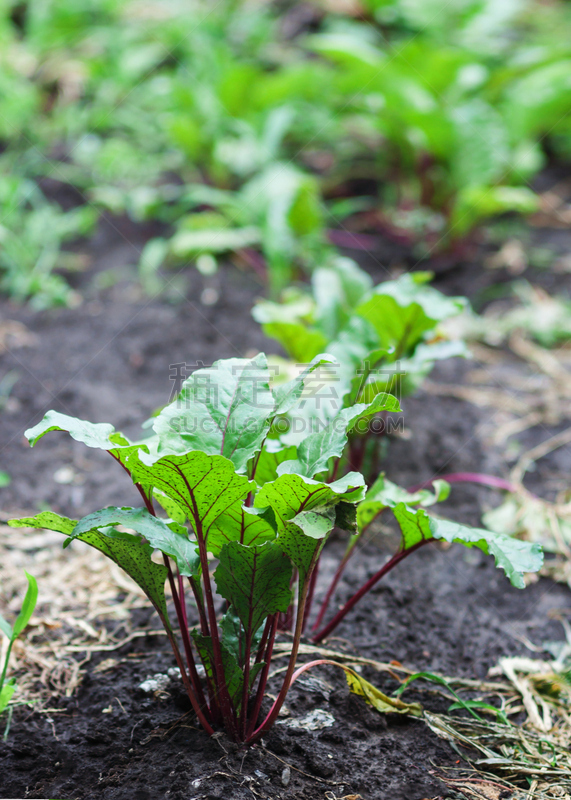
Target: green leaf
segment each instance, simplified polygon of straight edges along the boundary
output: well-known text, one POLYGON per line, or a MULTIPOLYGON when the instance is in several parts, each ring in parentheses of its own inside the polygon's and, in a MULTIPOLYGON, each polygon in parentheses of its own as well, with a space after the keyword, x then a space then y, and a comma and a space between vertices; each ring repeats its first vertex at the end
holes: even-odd
POLYGON ((541 568, 543 561, 542 549, 538 544, 534 544, 483 529, 473 528, 451 521, 429 517, 423 509, 413 510, 400 502, 395 508, 394 512, 402 532, 404 548, 407 549, 424 539, 439 539, 464 545, 468 547, 476 546, 485 553, 493 556, 498 567, 502 568, 513 585, 517 588, 525 588, 523 574, 527 572, 536 572, 541 568))
POLYGON ((459 237, 484 218, 511 211, 523 214, 530 214, 536 212, 540 206, 539 196, 529 188, 522 186, 511 186, 495 185, 493 186, 470 186, 462 188, 458 193, 450 220, 450 227, 456 237, 459 237))
POLYGON ((351 407, 342 409, 336 417, 320 432, 311 434, 304 439, 298 447, 298 456, 296 460, 286 461, 278 466, 278 474, 294 473, 308 477, 312 477, 328 468, 329 458, 341 456, 347 442, 347 433, 361 420, 365 420, 382 410, 395 411, 400 411, 400 404, 394 396, 386 394, 378 394, 370 404, 358 404, 351 407))
POLYGON ((284 447, 278 439, 267 439, 263 449, 257 461, 254 478, 259 487, 266 483, 274 481, 278 476, 277 468, 284 461, 295 458, 298 449, 293 445, 284 447))
POLYGON ((372 288, 372 281, 369 275, 358 267, 352 259, 338 257, 331 266, 317 268, 312 275, 312 285, 317 309, 316 322, 330 340, 335 338, 342 327, 348 320, 354 308, 363 297, 372 288))
POLYGON ((253 633, 258 629, 266 617, 279 611, 286 612, 291 601, 290 579, 292 571, 290 561, 276 542, 267 542, 263 544, 246 546, 235 541, 224 545, 220 551, 219 564, 214 574, 218 592, 229 602, 241 621, 245 631, 253 633))
POLYGON ((192 450, 199 450, 211 455, 220 454, 231 460, 237 471, 244 471, 248 461, 261 447, 268 432, 275 405, 269 386, 269 374, 265 354, 260 354, 253 359, 228 359, 215 362, 212 367, 196 370, 184 383, 177 399, 161 411, 154 421, 153 428, 160 438, 159 452, 182 454, 192 450))
POLYGON ((327 348, 327 338, 323 333, 315 329, 309 328, 302 323, 286 322, 273 322, 262 324, 263 331, 269 337, 277 340, 283 347, 290 357, 299 363, 308 363, 327 348))
POLYGON ((335 524, 337 506, 326 506, 302 511, 293 517, 286 525, 279 536, 278 543, 289 556, 298 569, 300 576, 301 584, 305 581, 325 543, 327 536, 335 524))
POLYGON ((168 455, 156 460, 141 451, 129 460, 129 467, 134 481, 153 486, 164 492, 185 510, 197 536, 203 536, 206 542, 212 525, 226 512, 234 514, 252 487, 246 477, 236 474, 233 464, 223 456, 209 455, 199 451, 192 451, 185 455, 168 455))
MULTIPOLYGON (((164 585, 167 575, 166 566, 154 563, 151 558, 153 548, 141 542, 140 537, 112 530, 108 533, 100 531, 89 531, 74 537, 94 547, 120 566, 143 590, 159 614, 165 625, 169 625, 164 590, 164 585)), ((53 512, 42 512, 36 516, 9 520, 8 524, 12 527, 34 527, 56 531, 71 536, 77 524, 76 520, 58 515, 53 512)))
POLYGON ((375 327, 382 347, 395 347, 395 360, 408 354, 422 338, 425 333, 433 329, 438 322, 460 313, 466 305, 462 298, 449 298, 432 288, 422 285, 426 280, 425 273, 403 274, 399 279, 382 283, 374 289, 370 297, 357 307, 356 312, 365 318, 375 327))
POLYGON ((26 627, 33 613, 37 602, 38 590, 37 582, 35 578, 26 572, 25 573, 28 583, 28 587, 21 610, 14 624, 13 631, 13 638, 17 637, 26 627))
POLYGON ((306 293, 295 287, 288 287, 283 293, 281 303, 268 300, 259 300, 254 306, 251 313, 254 319, 261 324, 277 322, 308 322, 313 319, 315 304, 314 300, 306 293))
POLYGON ((272 483, 266 484, 261 488, 255 500, 255 506, 270 505, 275 512, 279 530, 278 543, 291 559, 299 570, 302 586, 326 540, 327 535, 334 525, 336 517, 335 506, 340 502, 350 502, 360 499, 363 486, 363 477, 357 473, 350 473, 342 479, 332 484, 324 484, 296 474, 284 474, 272 483))
POLYGON ((356 28, 355 32, 344 32, 320 33, 309 37, 307 43, 311 49, 348 67, 359 65, 371 68, 371 75, 374 76, 383 69, 387 58, 387 54, 372 44, 366 35, 362 35, 364 31, 356 28))
POLYGON ((451 110, 451 116, 455 129, 456 144, 451 157, 452 176, 457 187, 489 185, 500 179, 505 174, 509 161, 509 145, 506 127, 500 114, 490 105, 477 96, 451 110))
POLYGON ((253 225, 241 228, 226 228, 195 230, 181 230, 173 236, 170 242, 170 249, 174 256, 182 259, 202 252, 221 253, 258 245, 262 237, 261 230, 253 225))
POLYGON ((322 507, 316 507, 311 510, 304 510, 295 515, 287 525, 296 524, 309 538, 319 539, 323 538, 331 531, 335 524, 337 506, 326 506, 322 507))
POLYGON ((196 544, 189 540, 185 529, 184 534, 175 533, 164 520, 151 515, 146 509, 109 507, 90 514, 82 518, 74 529, 71 538, 76 538, 79 534, 109 526, 122 525, 135 531, 146 539, 153 549, 157 549, 175 559, 180 575, 192 577, 200 568, 200 560, 197 551, 196 544))
MULTIPOLYGON (((220 622, 220 628, 222 635, 222 643, 233 653, 239 664, 243 666, 245 657, 245 640, 243 628, 239 618, 231 607, 227 611, 223 616, 220 622)), ((255 637, 258 641, 261 636, 261 631, 259 628, 255 637)))
POLYGON ((358 506, 352 503, 340 502, 335 507, 335 527, 351 534, 358 534, 357 513, 358 506))
POLYGON ((166 512, 171 519, 182 525, 186 522, 187 516, 185 512, 178 503, 163 492, 153 488, 152 496, 166 512))
POLYGON ((115 429, 110 423, 92 423, 69 416, 50 409, 38 424, 26 431, 25 435, 32 447, 49 431, 67 431, 73 439, 85 444, 90 447, 106 450, 113 449, 114 445, 109 438, 115 429))
POLYGON ((297 568, 299 573, 300 581, 300 586, 303 586, 313 568, 326 540, 326 535, 321 538, 313 538, 309 536, 297 525, 293 523, 288 523, 281 531, 278 539, 278 543, 297 568))
MULTIPOLYGON (((221 641, 220 645, 224 675, 229 694, 233 706, 237 712, 241 708, 244 680, 244 676, 235 654, 225 643, 221 641)), ((197 629, 190 631, 208 676, 215 685, 217 685, 216 675, 214 665, 214 658, 212 640, 211 636, 204 636, 197 629)), ((264 663, 262 662, 250 667, 250 688, 264 663)))
POLYGON ((437 479, 433 483, 433 492, 427 489, 423 489, 412 493, 385 478, 382 472, 367 492, 365 498, 357 507, 357 523, 360 531, 365 527, 380 513, 387 508, 393 508, 399 503, 404 503, 409 506, 418 506, 427 507, 447 499, 450 491, 450 485, 445 481, 437 479))
POLYGON ((333 361, 332 357, 326 354, 322 354, 313 359, 303 371, 295 378, 285 383, 274 387, 272 391, 276 404, 274 412, 275 415, 285 414, 295 407, 301 398, 305 385, 305 381, 316 369, 322 365, 333 361))
POLYGON ((78 521, 57 514, 50 511, 44 511, 34 516, 8 520, 8 525, 15 528, 22 527, 37 528, 49 530, 61 533, 70 536, 78 521))
POLYGON ((16 685, 13 683, 7 683, 0 688, 0 714, 5 710, 9 703, 16 689, 16 685))
POLYGON ((256 496, 254 503, 256 507, 262 507, 270 506, 275 513, 278 526, 278 530, 282 530, 288 522, 301 512, 334 505, 341 501, 350 502, 360 498, 364 484, 363 476, 358 473, 349 473, 341 479, 332 484, 328 484, 295 474, 288 474, 280 475, 275 481, 266 484, 261 488, 256 496))
POLYGON ((244 545, 259 545, 276 538, 276 522, 272 508, 251 508, 235 504, 216 521, 210 529, 207 542, 209 551, 218 556, 222 547, 229 542, 239 542, 244 545))
POLYGON ((9 639, 13 639, 13 630, 11 625, 0 615, 0 631, 9 639))
MULTIPOLYGON (((241 668, 234 653, 229 649, 227 645, 221 642, 220 645, 224 675, 229 694, 234 708, 237 709, 242 700, 243 673, 241 668)), ((212 638, 201 634, 196 628, 191 633, 196 646, 208 676, 215 686, 217 684, 212 638)))

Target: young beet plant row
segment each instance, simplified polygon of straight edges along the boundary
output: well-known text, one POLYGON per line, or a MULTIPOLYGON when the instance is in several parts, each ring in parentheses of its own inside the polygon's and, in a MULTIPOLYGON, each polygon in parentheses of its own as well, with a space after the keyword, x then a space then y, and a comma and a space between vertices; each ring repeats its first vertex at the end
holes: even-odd
MULTIPOLYGON (((294 678, 298 648, 310 617, 319 561, 333 528, 347 532, 350 547, 318 613, 312 634, 314 642, 329 634, 357 602, 388 571, 422 545, 438 540, 474 546, 491 555, 515 586, 523 588, 523 572, 536 571, 542 563, 539 546, 428 515, 425 507, 445 497, 447 486, 437 484, 435 493, 424 491, 409 493, 380 476, 368 489, 362 473, 350 469, 348 440, 366 436, 370 421, 380 414, 400 411, 398 399, 386 392, 358 392, 350 382, 337 412, 325 420, 316 418, 296 445, 287 439, 296 419, 309 423, 306 401, 310 381, 334 359, 318 354, 297 377, 285 382, 271 382, 266 357, 262 354, 252 359, 227 359, 193 373, 184 383, 179 396, 153 419, 154 435, 142 442, 132 442, 108 424, 93 424, 52 411, 26 434, 32 446, 49 431, 65 431, 88 446, 105 450, 130 475, 143 503, 140 507, 108 507, 77 521, 46 511, 33 517, 11 520, 12 527, 40 527, 65 534, 65 547, 76 539, 85 542, 115 561, 142 588, 161 619, 173 650, 188 697, 204 729, 211 734, 222 727, 233 740, 252 745, 274 724, 294 678), (390 508, 401 530, 400 548, 327 623, 328 603, 355 541, 379 513, 390 508), (278 696, 266 713, 261 713, 277 632, 291 633, 291 654, 278 696), (167 580, 173 597, 177 625, 170 620, 164 592, 167 580), (189 602, 194 606, 195 626, 189 626, 189 602)), ((360 679, 352 672, 349 682, 360 679)))

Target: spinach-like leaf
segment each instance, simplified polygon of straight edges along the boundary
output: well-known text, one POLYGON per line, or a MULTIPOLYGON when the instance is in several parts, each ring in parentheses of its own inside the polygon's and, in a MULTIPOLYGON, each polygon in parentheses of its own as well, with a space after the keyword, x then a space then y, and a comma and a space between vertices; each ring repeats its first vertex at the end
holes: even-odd
MULTIPOLYGON (((120 566, 143 590, 161 617, 164 623, 168 625, 168 619, 164 589, 167 572, 166 566, 152 562, 151 556, 153 549, 150 545, 143 543, 138 536, 120 532, 110 528, 105 531, 91 530, 80 533, 74 537, 94 547, 120 566)), ((10 520, 8 524, 13 527, 36 527, 59 532, 72 537, 78 521, 50 512, 42 512, 34 516, 10 520)))
POLYGON ((424 539, 440 539, 461 544, 470 547, 475 546, 485 553, 493 556, 498 567, 502 568, 513 585, 517 588, 525 588, 523 573, 528 572, 538 572, 543 562, 542 550, 539 545, 519 540, 503 534, 494 533, 488 530, 469 527, 452 521, 431 517, 422 509, 414 510, 409 508, 403 503, 399 503, 393 510, 402 532, 404 549, 408 549, 424 539))
POLYGON ((276 522, 272 508, 254 508, 234 504, 214 522, 210 529, 207 542, 209 551, 218 556, 222 547, 229 542, 238 542, 244 545, 258 545, 276 538, 276 522))
POLYGON ((400 411, 400 404, 394 396, 386 394, 378 394, 370 404, 359 404, 341 410, 337 416, 321 431, 307 436, 297 448, 298 459, 282 462, 277 469, 278 474, 294 473, 305 476, 310 477, 327 469, 330 457, 341 457, 347 441, 347 433, 361 420, 365 420, 382 410, 395 411, 400 411))
POLYGON ((356 312, 365 318, 375 327, 381 345, 387 347, 391 345, 395 347, 395 358, 399 358, 409 353, 421 340, 424 333, 434 328, 436 323, 461 312, 467 303, 461 298, 448 298, 436 290, 424 285, 431 273, 415 273, 402 275, 398 280, 382 283, 373 290, 370 297, 357 307, 356 312))
POLYGON ((253 359, 228 359, 215 362, 212 367, 197 370, 184 382, 180 393, 175 401, 164 408, 154 420, 153 427, 160 439, 159 452, 181 454, 196 450, 212 455, 219 454, 228 458, 239 472, 245 471, 248 460, 260 449, 270 427, 270 420, 274 412, 275 402, 269 387, 269 374, 265 354, 260 354, 253 359))
POLYGON ((357 505, 357 522, 359 530, 363 530, 380 512, 387 508, 393 508, 399 503, 404 503, 409 506, 418 506, 427 507, 443 501, 449 496, 450 486, 446 481, 436 479, 433 483, 433 491, 424 489, 411 493, 394 483, 386 479, 383 472, 368 490, 364 500, 357 505))
POLYGON ((331 484, 321 482, 296 474, 287 474, 280 475, 274 482, 265 484, 259 491, 255 499, 255 507, 271 506, 276 516, 279 531, 283 528, 287 522, 303 511, 310 511, 319 507, 332 506, 343 500, 349 502, 361 499, 364 485, 364 478, 358 473, 349 473, 341 479, 331 484))
POLYGON ((167 455, 156 460, 141 451, 128 460, 128 464, 134 481, 157 487, 184 508, 196 534, 207 539, 210 528, 222 514, 228 511, 245 498, 252 486, 245 476, 236 474, 232 463, 221 455, 210 455, 196 450, 183 455, 167 455))
POLYGON ((71 538, 77 538, 79 534, 109 526, 122 525, 132 529, 145 538, 150 545, 175 559, 180 574, 184 576, 194 576, 200 568, 200 562, 195 543, 190 541, 185 530, 184 534, 174 532, 165 521, 152 515, 144 508, 109 507, 83 517, 78 523, 71 534, 71 538))
POLYGON ((50 409, 39 423, 26 431, 25 435, 32 447, 49 431, 67 431, 72 438, 93 448, 108 450, 118 446, 108 438, 115 432, 114 426, 107 423, 93 423, 66 415, 50 409))
POLYGON ((222 547, 219 557, 219 564, 214 574, 214 578, 219 592, 230 604, 240 619, 246 631, 256 631, 267 616, 279 611, 286 612, 291 601, 290 579, 292 571, 290 561, 276 542, 246 546, 237 542, 230 542, 222 547))

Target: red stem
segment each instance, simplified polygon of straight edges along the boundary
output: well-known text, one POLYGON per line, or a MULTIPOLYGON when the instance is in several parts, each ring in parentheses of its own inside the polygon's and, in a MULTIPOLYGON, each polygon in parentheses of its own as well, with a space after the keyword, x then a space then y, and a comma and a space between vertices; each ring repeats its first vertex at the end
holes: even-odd
MULTIPOLYGON (((194 667, 196 679, 194 688, 189 680, 176 639, 172 632, 169 620, 164 616, 162 611, 156 607, 158 613, 170 643, 181 674, 182 680, 191 703, 200 723, 209 735, 213 735, 214 731, 209 721, 204 714, 203 707, 208 708, 201 688, 200 681, 196 672, 193 658, 189 664, 189 668, 194 667), (199 693, 200 703, 195 694, 195 690, 199 693)), ((141 495, 147 509, 151 515, 156 516, 152 500, 148 497, 139 483, 134 483, 141 495)), ((174 590, 174 581, 168 557, 163 552, 163 557, 167 566, 171 590, 174 590)), ((130 473, 126 466, 112 453, 109 454, 118 462, 130 476, 130 473)), ((173 599, 176 595, 176 589, 173 593, 173 599)))
MULTIPOLYGON (((200 704, 208 710, 208 705, 204 696, 199 676, 197 672, 191 647, 186 615, 186 611, 183 607, 175 585, 174 577, 168 556, 163 553, 163 560, 168 572, 168 577, 180 631, 191 679, 200 704)), ((179 585, 183 583, 179 575, 179 585)))
POLYGON ((311 575, 308 594, 304 615, 302 630, 302 635, 305 630, 309 614, 310 614, 317 578, 319 567, 319 559, 318 559, 311 575))
POLYGON ((349 545, 345 553, 343 558, 338 567, 320 608, 316 621, 312 627, 312 631, 316 631, 321 624, 326 613, 335 590, 348 562, 355 551, 355 548, 365 529, 364 527, 362 532, 355 536, 353 541, 349 545))
POLYGON ((206 617, 202 600, 200 596, 199 588, 195 580, 189 576, 188 579, 195 601, 199 615, 202 635, 206 636, 210 635, 207 618, 206 617))
POLYGON ((273 615, 269 632, 269 638, 265 656, 265 663, 261 673, 253 709, 249 726, 245 738, 249 738, 255 728, 262 704, 268 677, 271 661, 274 643, 276 636, 279 614, 277 613, 273 615))
POLYGON ((264 629, 258 648, 255 660, 256 664, 260 662, 262 658, 267 639, 271 629, 274 623, 274 616, 277 616, 279 620, 279 612, 275 612, 277 614, 267 617, 264 629))
MULTIPOLYGON (((457 473, 447 474, 438 477, 438 479, 444 480, 450 483, 474 483, 488 486, 513 493, 517 492, 520 488, 508 480, 496 476, 480 473, 461 472, 457 473)), ((429 480, 408 488, 408 492, 412 493, 431 486, 436 478, 433 478, 429 480)))
POLYGON ((423 540, 403 551, 398 552, 353 595, 327 625, 312 638, 313 642, 318 643, 328 636, 354 606, 372 587, 404 558, 425 544, 434 540, 430 539, 423 539, 423 540))
POLYGON ((230 736, 236 740, 239 739, 237 735, 235 714, 230 697, 225 677, 220 642, 218 634, 216 615, 210 579, 206 544, 202 532, 200 519, 197 514, 195 519, 200 558, 202 567, 204 590, 212 643, 214 659, 214 669, 216 677, 216 684, 218 691, 220 707, 227 730, 230 736))
POLYGON ((305 612, 305 607, 309 586, 310 578, 319 555, 317 548, 308 569, 303 585, 299 587, 298 598, 298 604, 295 630, 293 636, 292 648, 287 670, 280 692, 272 708, 265 719, 261 724, 251 735, 247 740, 247 744, 252 744, 259 740, 273 725, 285 700, 294 670, 300 643, 305 612))

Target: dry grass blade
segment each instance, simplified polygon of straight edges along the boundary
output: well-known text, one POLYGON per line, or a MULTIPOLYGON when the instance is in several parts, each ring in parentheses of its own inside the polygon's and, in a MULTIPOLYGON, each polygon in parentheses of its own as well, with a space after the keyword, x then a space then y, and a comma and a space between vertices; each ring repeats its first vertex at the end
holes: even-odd
MULTIPOLYGON (((491 672, 507 676, 514 693, 505 708, 510 706, 513 714, 513 702, 519 697, 524 704, 519 709, 526 712, 527 718, 521 725, 499 723, 465 717, 454 717, 425 711, 424 720, 434 733, 448 741, 471 767, 468 778, 465 769, 455 770, 456 774, 453 778, 439 775, 445 784, 468 797, 495 798, 509 798, 525 800, 571 800, 571 685, 569 678, 570 642, 562 647, 559 658, 553 661, 544 661, 519 657, 501 659, 498 668, 491 672), (503 787, 508 794, 494 794, 495 789, 489 782, 497 781, 496 787, 503 787)), ((566 628, 569 640, 571 631, 566 628)))
POLYGON ((567 792, 571 792, 571 753, 568 746, 556 743, 552 738, 522 727, 432 713, 425 710, 424 720, 430 729, 440 737, 449 741, 474 768, 491 769, 514 789, 529 788, 530 782, 527 778, 552 786, 560 787, 567 792))

